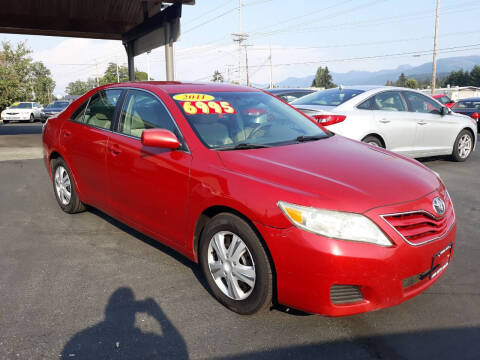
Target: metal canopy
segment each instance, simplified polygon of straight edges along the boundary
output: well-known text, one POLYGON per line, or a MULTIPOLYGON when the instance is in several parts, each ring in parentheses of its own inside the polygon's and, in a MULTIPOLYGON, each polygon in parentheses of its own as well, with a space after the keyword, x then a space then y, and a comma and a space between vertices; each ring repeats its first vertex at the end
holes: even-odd
MULTIPOLYGON (((194 5, 195 0, 73 0, 7 0, 0 5, 0 33, 8 33, 88 38, 101 39, 122 40, 127 49, 128 61, 130 69, 129 74, 134 74, 133 56, 166 44, 166 50, 178 37, 179 29, 178 27, 182 4, 194 5), (162 3, 174 4, 162 11, 162 3)), ((173 61, 167 67, 167 81, 169 74, 173 77, 173 61)), ((167 60, 172 55, 166 51, 167 60)))

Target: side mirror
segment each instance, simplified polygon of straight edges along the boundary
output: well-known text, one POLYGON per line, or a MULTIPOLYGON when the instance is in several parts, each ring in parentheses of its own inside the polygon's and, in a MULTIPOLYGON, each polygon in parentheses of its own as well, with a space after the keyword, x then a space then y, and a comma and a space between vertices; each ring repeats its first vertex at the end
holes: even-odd
POLYGON ((174 150, 180 148, 180 143, 178 139, 175 134, 168 130, 164 129, 148 129, 143 131, 141 137, 141 141, 144 146, 148 146, 152 147, 173 149, 174 150))
POLYGON ((450 109, 446 107, 442 107, 440 112, 440 116, 441 114, 442 116, 447 115, 451 113, 451 110, 450 109))

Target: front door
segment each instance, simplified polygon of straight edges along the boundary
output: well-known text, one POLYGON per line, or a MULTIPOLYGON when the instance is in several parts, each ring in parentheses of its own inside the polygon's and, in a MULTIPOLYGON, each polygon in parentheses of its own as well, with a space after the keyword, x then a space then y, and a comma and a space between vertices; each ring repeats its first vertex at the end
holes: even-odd
POLYGON ((120 114, 117 129, 111 136, 108 142, 108 149, 107 160, 108 165, 109 189, 113 211, 116 215, 139 229, 159 237, 174 247, 181 248, 185 247, 186 237, 187 196, 188 191, 191 156, 187 150, 176 125, 166 107, 156 96, 149 92, 141 90, 129 90, 126 96, 123 108, 120 114), (175 133, 183 145, 177 150, 155 148, 143 146, 140 139, 143 130, 151 128, 165 128, 175 133))

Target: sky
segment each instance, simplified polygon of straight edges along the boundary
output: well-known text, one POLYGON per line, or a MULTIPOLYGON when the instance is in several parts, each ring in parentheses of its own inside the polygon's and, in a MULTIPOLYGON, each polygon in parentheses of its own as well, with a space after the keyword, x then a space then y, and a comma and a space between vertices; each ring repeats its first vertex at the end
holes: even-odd
MULTIPOLYGON (((238 45, 233 42, 232 34, 241 32, 248 35, 247 45, 250 81, 256 84, 268 84, 270 77, 269 55, 271 48, 273 81, 278 82, 289 77, 300 77, 314 74, 318 66, 328 66, 332 72, 346 72, 354 70, 377 71, 383 69, 392 69, 404 64, 418 65, 432 60, 433 39, 435 18, 435 0, 242 0, 241 27, 239 12, 239 0, 196 0, 196 6, 184 6, 182 12, 181 38, 174 44, 175 62, 175 79, 186 81, 209 81, 216 69, 221 72, 226 80, 238 80, 238 45)), ((24 40, 33 51, 32 58, 37 61, 42 61, 51 71, 56 84, 55 94, 63 95, 68 82, 102 75, 110 61, 125 65, 127 60, 121 41, 99 40, 73 38, 0 34, 0 41, 10 41, 13 45, 24 40)), ((480 0, 441 0, 438 50, 438 58, 480 54, 480 0)), ((135 66, 146 72, 150 61, 150 76, 157 80, 165 80, 164 47, 152 51, 148 57, 144 54, 135 58, 135 66)), ((245 81, 245 52, 242 52, 242 81, 245 81)))

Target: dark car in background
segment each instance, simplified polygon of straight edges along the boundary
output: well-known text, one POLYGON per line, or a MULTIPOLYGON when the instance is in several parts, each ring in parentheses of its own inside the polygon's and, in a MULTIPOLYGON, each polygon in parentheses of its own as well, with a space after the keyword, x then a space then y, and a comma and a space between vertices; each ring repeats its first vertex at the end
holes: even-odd
POLYGON ((466 98, 458 101, 451 109, 456 113, 463 114, 469 116, 474 119, 477 123, 477 128, 480 133, 480 97, 473 97, 471 98, 466 98))
POLYGON ((42 122, 44 122, 50 117, 56 115, 65 109, 71 102, 67 100, 59 100, 58 101, 54 101, 54 102, 49 104, 43 109, 42 116, 42 122))
POLYGON ((272 94, 277 97, 286 102, 289 103, 299 98, 317 91, 318 90, 312 89, 290 88, 274 88, 265 90, 266 91, 271 94, 272 94))

